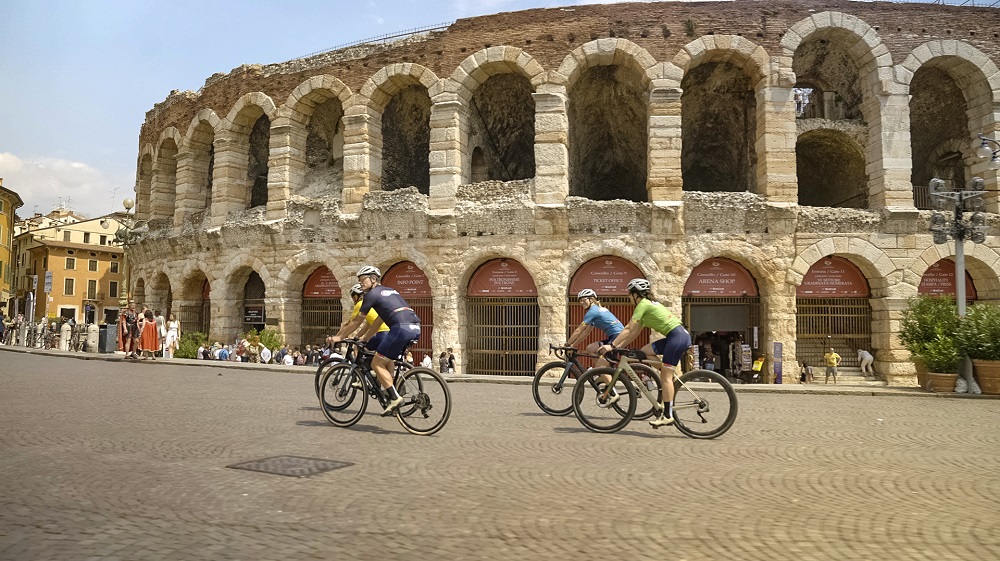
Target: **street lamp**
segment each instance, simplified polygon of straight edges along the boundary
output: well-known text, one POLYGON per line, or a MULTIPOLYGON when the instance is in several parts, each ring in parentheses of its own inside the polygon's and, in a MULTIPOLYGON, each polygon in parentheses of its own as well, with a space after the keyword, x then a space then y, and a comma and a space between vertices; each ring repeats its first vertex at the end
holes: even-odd
POLYGON ((130 276, 130 271, 131 265, 128 258, 129 251, 132 246, 139 242, 148 229, 145 221, 135 221, 132 211, 135 206, 135 202, 132 198, 127 198, 122 201, 125 212, 121 220, 119 220, 120 225, 114 236, 113 243, 122 247, 124 252, 123 265, 125 268, 125 287, 124 292, 126 307, 131 303, 130 276))
POLYGON ((979 146, 975 148, 977 156, 981 159, 991 158, 989 166, 990 169, 1000 169, 1000 142, 989 138, 979 133, 978 137, 980 141, 979 146), (995 151, 990 145, 997 146, 995 151))

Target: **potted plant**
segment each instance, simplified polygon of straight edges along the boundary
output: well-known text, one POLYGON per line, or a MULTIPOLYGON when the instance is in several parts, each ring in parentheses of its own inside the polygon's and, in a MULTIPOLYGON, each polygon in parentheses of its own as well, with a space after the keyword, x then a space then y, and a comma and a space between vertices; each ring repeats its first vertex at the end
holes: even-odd
POLYGON ((972 359, 975 375, 983 393, 995 395, 1000 394, 1000 305, 985 303, 981 303, 970 307, 966 317, 960 322, 956 335, 956 341, 960 350, 972 359))
POLYGON ((956 303, 948 296, 938 297, 921 296, 910 300, 904 312, 900 330, 900 339, 904 347, 910 351, 916 365, 918 386, 935 391, 948 392, 953 391, 958 377, 958 369, 962 355, 956 341, 956 335, 959 325, 956 303))

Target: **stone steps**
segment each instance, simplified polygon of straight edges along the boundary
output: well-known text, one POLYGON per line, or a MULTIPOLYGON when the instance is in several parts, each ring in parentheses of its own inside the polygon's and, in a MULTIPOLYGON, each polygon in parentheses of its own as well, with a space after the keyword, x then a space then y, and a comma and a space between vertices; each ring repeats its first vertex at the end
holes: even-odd
MULTIPOLYGON (((852 368, 838 368, 837 385, 854 386, 886 386, 885 381, 876 378, 870 375, 866 376, 861 374, 860 368, 852 368)), ((825 366, 814 367, 814 380, 813 384, 824 384, 826 379, 825 374, 825 366)), ((833 381, 831 376, 830 385, 832 385, 833 381)))

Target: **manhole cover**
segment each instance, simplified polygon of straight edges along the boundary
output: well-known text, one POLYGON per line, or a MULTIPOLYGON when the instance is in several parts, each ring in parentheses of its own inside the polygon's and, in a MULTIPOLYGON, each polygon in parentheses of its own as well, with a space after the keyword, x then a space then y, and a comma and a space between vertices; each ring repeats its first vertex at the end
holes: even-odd
POLYGON ((351 462, 283 455, 244 462, 227 466, 229 468, 240 469, 293 477, 307 477, 353 465, 351 462))

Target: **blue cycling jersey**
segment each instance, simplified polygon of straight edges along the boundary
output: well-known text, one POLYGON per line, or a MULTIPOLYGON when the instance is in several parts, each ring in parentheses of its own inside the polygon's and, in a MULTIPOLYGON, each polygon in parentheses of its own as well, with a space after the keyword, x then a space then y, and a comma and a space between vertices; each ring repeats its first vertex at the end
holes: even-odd
POLYGON ((364 316, 373 308, 383 322, 391 328, 400 324, 420 324, 419 318, 399 293, 394 289, 381 285, 377 285, 368 291, 364 296, 359 313, 364 316))
POLYGON ((583 323, 587 325, 596 327, 602 330, 608 338, 614 339, 623 329, 623 324, 607 308, 594 304, 588 308, 583 319, 583 323))

